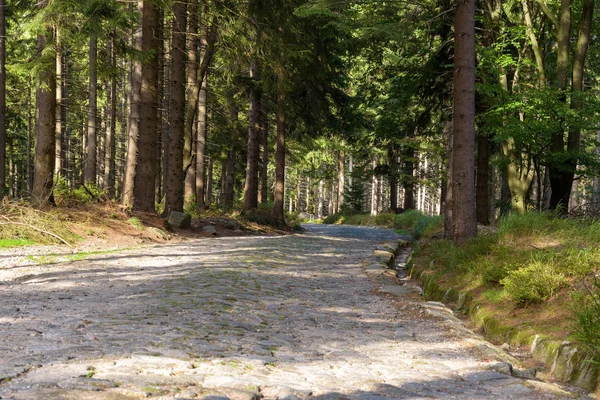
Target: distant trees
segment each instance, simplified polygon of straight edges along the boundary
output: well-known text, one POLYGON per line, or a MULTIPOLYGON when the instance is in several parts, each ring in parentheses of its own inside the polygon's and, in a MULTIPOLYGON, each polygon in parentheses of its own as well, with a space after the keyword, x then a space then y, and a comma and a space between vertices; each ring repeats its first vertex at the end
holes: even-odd
POLYGON ((13 198, 29 198, 38 203, 61 202, 78 193, 90 198, 111 198, 132 209, 149 212, 192 211, 200 213, 211 207, 251 212, 258 207, 272 207, 273 218, 283 220, 286 212, 307 211, 321 216, 347 209, 375 213, 415 208, 427 213, 445 212, 454 222, 454 238, 461 243, 474 234, 473 215, 486 224, 508 209, 518 212, 534 209, 574 210, 596 196, 594 178, 599 175, 595 141, 598 122, 597 50, 588 44, 599 28, 594 23, 595 0, 519 1, 486 0, 468 16, 479 24, 475 34, 459 33, 461 12, 471 1, 429 0, 414 4, 370 0, 354 4, 324 0, 273 0, 236 3, 225 0, 138 1, 136 5, 115 0, 86 0, 78 5, 69 0, 27 1, 0 3, 0 32, 0 80, 0 193, 13 198), (475 56, 464 61, 462 43, 477 43, 475 56), (2 108, 3 78, 6 83, 6 106, 2 108), (449 165, 450 151, 461 153, 449 165), (3 67, 3 54, 11 54, 3 67))

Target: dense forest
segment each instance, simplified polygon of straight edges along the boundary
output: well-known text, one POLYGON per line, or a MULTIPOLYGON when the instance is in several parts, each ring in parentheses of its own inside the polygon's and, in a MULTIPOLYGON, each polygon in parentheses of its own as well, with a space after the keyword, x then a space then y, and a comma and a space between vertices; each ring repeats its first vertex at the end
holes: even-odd
POLYGON ((60 204, 74 198, 113 200, 132 210, 168 214, 172 211, 271 209, 274 218, 283 220, 285 213, 306 212, 318 217, 351 211, 372 213, 418 209, 427 214, 446 214, 450 233, 459 243, 476 234, 476 222, 487 225, 502 213, 549 209, 562 213, 592 213, 598 203, 599 48, 592 46, 599 29, 594 23, 595 0, 426 0, 420 1, 338 0, 137 0, 0 0, 0 139, 0 197, 26 199, 35 205, 60 204))

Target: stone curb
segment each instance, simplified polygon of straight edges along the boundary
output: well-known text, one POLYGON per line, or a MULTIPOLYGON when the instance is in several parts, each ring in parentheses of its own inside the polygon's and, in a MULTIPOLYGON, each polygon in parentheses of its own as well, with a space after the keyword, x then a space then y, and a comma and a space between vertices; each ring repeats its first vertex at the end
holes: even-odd
POLYGON ((508 345, 518 347, 524 345, 530 346, 530 352, 534 358, 547 366, 553 379, 559 382, 583 388, 594 394, 599 395, 600 366, 593 362, 592 355, 579 348, 575 344, 568 341, 553 340, 529 331, 519 331, 503 327, 501 321, 484 314, 479 304, 473 300, 473 295, 471 291, 461 291, 454 288, 443 288, 436 280, 424 270, 420 269, 409 260, 407 260, 411 277, 420 281, 426 298, 444 303, 456 303, 455 310, 465 314, 484 332, 484 336, 488 339, 505 341, 508 345))
MULTIPOLYGON (((484 373, 496 373, 524 380, 525 386, 550 388, 554 393, 571 399, 571 394, 552 384, 545 383, 535 378, 536 372, 535 368, 528 370, 517 369, 521 364, 517 359, 498 346, 493 345, 466 327, 462 321, 456 317, 454 311, 443 302, 435 301, 413 301, 415 295, 422 297, 427 294, 420 286, 406 285, 397 277, 396 257, 411 244, 403 239, 392 243, 388 242, 377 247, 370 257, 363 261, 363 269, 367 276, 382 284, 377 289, 378 293, 405 299, 411 305, 421 308, 425 315, 443 320, 442 324, 463 338, 485 358, 494 359, 500 361, 490 365, 484 373)), ((450 298, 460 304, 459 309, 464 308, 472 299, 472 295, 468 293, 460 293, 455 290, 447 290, 441 296, 446 302, 450 298)), ((410 278, 414 269, 411 265, 412 251, 403 262, 409 271, 410 278)), ((427 287, 430 291, 437 286, 441 291, 440 285, 430 283, 427 287)))

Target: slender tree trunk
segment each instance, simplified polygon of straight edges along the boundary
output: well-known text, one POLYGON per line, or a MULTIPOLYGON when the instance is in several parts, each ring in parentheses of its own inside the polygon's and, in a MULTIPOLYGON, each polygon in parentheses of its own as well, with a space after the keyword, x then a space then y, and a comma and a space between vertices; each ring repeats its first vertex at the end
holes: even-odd
MULTIPOLYGON (((566 90, 569 67, 570 40, 571 24, 571 0, 561 0, 560 19, 557 36, 557 56, 556 79, 554 83, 554 87, 559 90, 566 90)), ((569 160, 558 163, 563 165, 549 165, 550 179, 552 191, 550 199, 550 208, 564 212, 568 212, 568 206, 572 185, 572 175, 576 166, 576 160, 569 156, 569 160)), ((552 136, 550 149, 555 156, 559 156, 565 152, 564 133, 562 130, 559 132, 555 132, 552 136)), ((566 96, 564 96, 564 101, 566 101, 566 96)))
POLYGON ((452 191, 453 205, 452 226, 453 240, 456 245, 463 245, 477 234, 477 225, 475 205, 475 181, 473 172, 475 163, 474 157, 475 149, 475 9, 475 0, 462 0, 457 3, 455 22, 455 32, 453 114, 454 123, 453 136, 453 150, 452 191))
MULTIPOLYGON (((187 39, 187 63, 187 99, 192 97, 194 88, 196 84, 196 78, 199 57, 198 50, 199 45, 198 34, 198 17, 199 5, 198 0, 189 0, 188 10, 187 39)), ((190 165, 186 173, 184 191, 184 204, 189 205, 196 194, 196 164, 192 159, 194 152, 194 141, 193 139, 194 133, 192 129, 192 136, 185 135, 184 140, 184 165, 190 165)), ((202 107, 199 103, 199 108, 202 107)))
POLYGON ((89 97, 88 116, 87 139, 87 143, 84 174, 84 183, 87 185, 96 185, 97 154, 97 147, 96 143, 97 133, 97 53, 98 49, 97 44, 97 37, 91 36, 89 42, 89 97))
POLYGON ((0 201, 5 194, 6 174, 6 101, 6 28, 6 4, 5 0, 0 0, 0 201))
POLYGON ((33 185, 33 176, 32 153, 32 146, 33 142, 32 138, 33 128, 32 115, 31 86, 28 85, 27 90, 27 142, 26 146, 27 178, 27 191, 31 196, 33 185))
POLYGON ((214 160, 211 156, 208 161, 208 173, 206 195, 206 204, 209 208, 210 207, 213 201, 213 188, 214 182, 213 184, 214 174, 214 160))
POLYGON ((283 77, 281 70, 278 75, 276 116, 277 124, 276 150, 275 159, 275 185, 274 196, 273 217, 281 221, 284 221, 284 200, 285 192, 284 188, 285 176, 285 131, 286 127, 285 110, 285 95, 283 77))
MULTIPOLYGON (((117 114, 117 77, 115 73, 111 77, 111 81, 108 94, 109 100, 109 117, 110 127, 107 131, 105 158, 105 178, 107 185, 109 198, 115 198, 116 176, 116 136, 117 114)), ((109 51, 111 59, 111 64, 116 70, 117 64, 114 36, 110 39, 109 46, 109 51)))
POLYGON ((158 122, 157 116, 158 98, 157 86, 158 82, 158 62, 157 58, 158 44, 156 33, 159 27, 159 9, 152 1, 142 0, 142 37, 142 49, 144 53, 151 55, 142 67, 140 97, 140 110, 139 133, 137 146, 138 150, 134 186, 134 200, 133 209, 140 211, 155 212, 156 148, 157 144, 158 122))
POLYGON ((345 181, 344 183, 345 177, 345 158, 344 153, 341 149, 338 153, 338 166, 337 173, 338 171, 337 188, 337 206, 334 213, 340 212, 343 206, 344 200, 344 187, 345 181))
POLYGON ((375 172, 375 168, 377 167, 377 161, 375 157, 373 157, 372 164, 372 170, 371 189, 370 202, 371 206, 370 211, 370 216, 374 216, 378 214, 378 210, 377 206, 378 202, 378 194, 377 190, 378 182, 378 178, 375 172))
MULTIPOLYGON (((142 70, 142 60, 138 58, 133 61, 130 77, 130 100, 128 130, 127 134, 128 139, 126 165, 125 170, 122 193, 122 204, 127 207, 133 207, 134 203, 134 186, 136 174, 138 155, 138 142, 140 135, 140 113, 142 70)), ((141 52, 143 43, 142 24, 141 20, 144 2, 143 0, 138 0, 138 10, 140 13, 140 21, 135 36, 135 49, 141 52)))
MULTIPOLYGON (((169 62, 169 53, 172 48, 171 38, 168 27, 163 10, 161 9, 159 19, 159 27, 157 34, 159 45, 157 54, 158 64, 158 82, 157 89, 158 105, 157 114, 159 130, 157 133, 156 160, 155 191, 155 203, 161 204, 168 189, 168 174, 170 122, 170 102, 171 90, 170 92, 171 68, 169 62)), ((167 213, 165 198, 165 206, 162 212, 167 213)))
POLYGON ((198 120, 197 129, 195 177, 195 182, 194 186, 196 191, 196 208, 198 212, 206 211, 207 207, 205 201, 206 181, 205 183, 206 167, 206 146, 208 130, 208 111, 207 107, 208 93, 208 75, 204 78, 199 96, 198 107, 198 120))
POLYGON ((246 177, 244 189, 244 201, 242 211, 248 211, 257 208, 258 204, 258 154, 259 156, 258 116, 260 109, 260 95, 256 87, 257 77, 257 68, 254 62, 250 68, 251 87, 250 92, 249 123, 247 147, 246 177))
POLYGON ((393 212, 397 212, 398 208, 398 192, 397 188, 398 184, 398 162, 397 149, 395 144, 390 143, 388 149, 388 155, 390 167, 390 177, 389 181, 390 187, 390 207, 393 212))
POLYGON ((185 35, 186 29, 187 5, 185 1, 175 1, 173 5, 174 18, 172 28, 171 65, 171 91, 169 111, 169 140, 168 144, 169 160, 167 167, 167 184, 165 213, 168 215, 173 211, 183 212, 184 198, 184 184, 183 155, 185 123, 186 63, 186 39, 185 35))
POLYGON ((63 52, 60 34, 61 33, 56 29, 55 34, 56 62, 56 106, 55 129, 55 169, 54 173, 57 178, 60 177, 63 169, 62 148, 62 129, 63 125, 62 114, 62 87, 63 69, 62 71, 63 63, 63 52))
POLYGON ((259 131, 262 142, 261 145, 262 151, 259 186, 259 203, 268 203, 268 173, 269 151, 269 131, 268 108, 268 104, 265 98, 261 103, 261 109, 259 121, 260 127, 259 131))
MULTIPOLYGON (((32 193, 34 204, 41 205, 47 203, 53 203, 54 199, 52 195, 55 152, 55 119, 56 103, 55 92, 56 88, 55 73, 54 56, 53 61, 38 73, 38 82, 36 92, 36 110, 35 143, 34 174, 32 193)), ((38 51, 40 55, 45 47, 50 45, 52 34, 51 30, 47 29, 45 35, 38 36, 38 51)))
POLYGON ((490 201, 489 194, 489 172, 490 168, 489 159, 489 140, 487 136, 481 133, 477 137, 477 169, 476 192, 476 212, 477 222, 483 225, 489 225, 490 221, 489 214, 489 205, 490 201))

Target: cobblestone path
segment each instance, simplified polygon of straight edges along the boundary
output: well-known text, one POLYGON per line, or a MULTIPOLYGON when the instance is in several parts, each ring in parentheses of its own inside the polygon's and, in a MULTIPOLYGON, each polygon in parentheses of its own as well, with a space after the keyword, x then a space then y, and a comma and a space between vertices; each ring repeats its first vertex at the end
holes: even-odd
POLYGON ((449 329, 442 319, 430 316, 413 301, 387 298, 376 293, 377 282, 369 281, 360 266, 380 242, 397 237, 393 232, 366 228, 309 226, 306 234, 280 237, 250 237, 207 239, 98 256, 76 262, 0 269, 0 399, 81 399, 202 398, 207 400, 292 399, 479 399, 502 398, 540 399, 576 397, 546 383, 514 378, 489 369, 495 360, 487 359, 457 330, 449 329))

